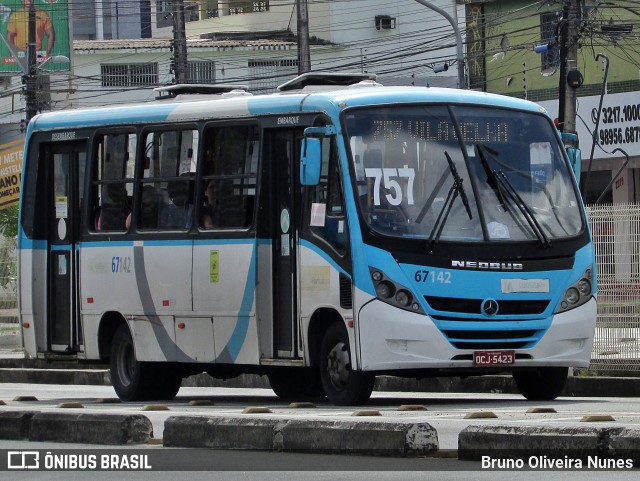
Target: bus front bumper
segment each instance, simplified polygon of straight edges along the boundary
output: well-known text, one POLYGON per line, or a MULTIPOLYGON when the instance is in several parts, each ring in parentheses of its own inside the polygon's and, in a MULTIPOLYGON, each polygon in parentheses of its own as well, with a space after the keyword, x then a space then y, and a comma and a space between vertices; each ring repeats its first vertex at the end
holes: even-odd
MULTIPOLYGON (((454 370, 459 369, 467 373, 475 368, 473 361, 474 350, 457 349, 447 339, 428 316, 402 311, 378 300, 372 300, 360 310, 358 319, 359 335, 359 368, 365 371, 386 371, 432 369, 454 370)), ((514 364, 504 366, 505 370, 514 370, 519 368, 548 366, 563 367, 588 367, 590 363, 596 322, 596 301, 592 298, 589 302, 575 309, 555 315, 549 328, 538 342, 532 348, 515 350, 517 359, 514 364)))

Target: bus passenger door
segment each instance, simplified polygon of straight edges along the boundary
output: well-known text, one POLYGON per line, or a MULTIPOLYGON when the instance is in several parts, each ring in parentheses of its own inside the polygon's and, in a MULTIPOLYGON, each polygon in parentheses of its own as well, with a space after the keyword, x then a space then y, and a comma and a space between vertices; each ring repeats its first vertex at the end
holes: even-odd
POLYGON ((296 348, 298 311, 296 281, 298 216, 296 207, 299 203, 299 190, 295 181, 298 170, 299 151, 303 130, 275 130, 271 138, 271 160, 272 164, 271 189, 272 195, 271 214, 272 218, 273 292, 274 352, 276 358, 293 358, 299 356, 296 348))
POLYGON ((86 145, 82 143, 50 144, 49 156, 51 170, 49 191, 48 241, 48 342, 50 351, 68 354, 76 353, 82 349, 83 341, 79 312, 78 253, 76 246, 78 239, 86 162, 86 145))

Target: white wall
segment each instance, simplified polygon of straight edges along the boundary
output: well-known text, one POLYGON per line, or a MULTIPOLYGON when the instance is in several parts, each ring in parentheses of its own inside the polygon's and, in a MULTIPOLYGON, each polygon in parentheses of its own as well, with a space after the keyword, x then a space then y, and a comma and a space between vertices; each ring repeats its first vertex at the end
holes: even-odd
MULTIPOLYGON (((308 2, 310 35, 340 46, 340 56, 330 55, 336 49, 315 47, 316 62, 312 61, 312 70, 324 70, 339 69, 353 71, 366 71, 378 74, 382 83, 403 85, 412 84, 456 87, 457 83, 457 65, 445 72, 435 75, 431 67, 456 58, 456 39, 451 25, 443 16, 413 0, 392 1, 384 0, 353 0, 346 2, 308 2), (377 30, 375 24, 375 15, 388 15, 395 18, 395 29, 377 30), (442 45, 451 45, 446 48, 438 48, 442 45)), ((207 33, 276 31, 288 29, 295 33, 297 29, 295 3, 290 0, 271 0, 269 12, 225 16, 186 23, 187 37, 194 37, 207 33)), ((459 29, 464 32, 465 10, 463 5, 456 5, 456 0, 433 0, 432 4, 439 7, 458 20, 459 29)), ((154 29, 154 36, 172 36, 171 28, 154 29)))

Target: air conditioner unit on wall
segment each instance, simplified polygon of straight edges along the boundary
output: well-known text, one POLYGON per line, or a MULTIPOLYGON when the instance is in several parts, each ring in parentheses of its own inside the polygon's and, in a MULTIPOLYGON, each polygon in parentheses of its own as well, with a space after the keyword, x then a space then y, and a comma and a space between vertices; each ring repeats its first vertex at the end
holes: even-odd
POLYGON ((394 29, 396 28, 396 18, 388 15, 376 15, 375 18, 375 25, 377 30, 394 29))

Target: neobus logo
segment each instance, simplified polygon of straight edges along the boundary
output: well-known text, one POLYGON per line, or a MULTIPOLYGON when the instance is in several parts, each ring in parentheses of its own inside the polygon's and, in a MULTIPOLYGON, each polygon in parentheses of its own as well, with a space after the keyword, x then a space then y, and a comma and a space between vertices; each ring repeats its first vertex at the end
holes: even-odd
POLYGON ((501 262, 468 261, 452 260, 452 267, 456 268, 460 268, 484 270, 497 270, 506 271, 523 270, 523 263, 501 262))

